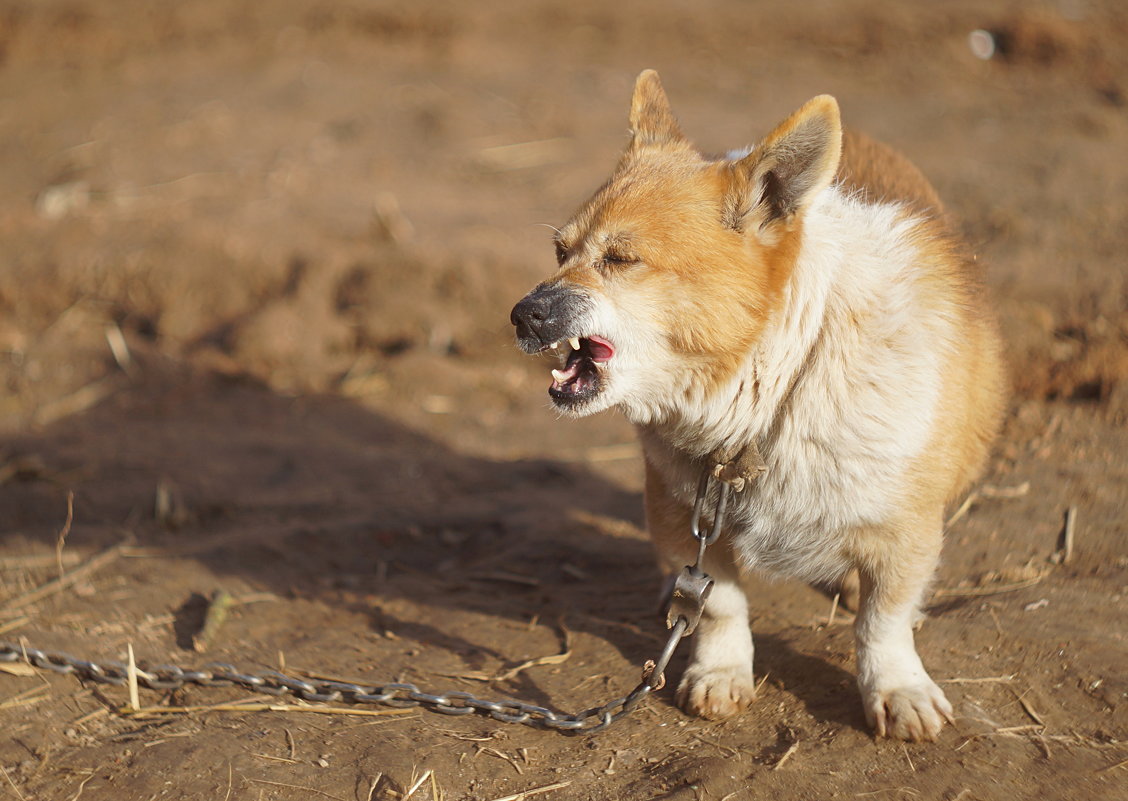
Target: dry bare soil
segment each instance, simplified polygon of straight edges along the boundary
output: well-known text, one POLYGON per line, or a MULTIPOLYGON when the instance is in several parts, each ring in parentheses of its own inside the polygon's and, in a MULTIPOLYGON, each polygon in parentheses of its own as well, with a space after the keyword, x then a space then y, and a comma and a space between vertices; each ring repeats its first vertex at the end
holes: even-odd
MULTIPOLYGON (((766 582, 753 603, 761 698, 747 715, 717 724, 684 717, 665 689, 605 734, 579 737, 428 711, 369 718, 298 711, 212 711, 132 717, 117 713, 126 692, 44 672, 0 676, 0 797, 16 799, 396 799, 436 799, 1048 799, 1128 799, 1128 548, 1125 513, 1128 466, 1128 157, 1128 9, 1116 0, 915 4, 884 0, 789 2, 480 2, 4 0, 0 15, 0 638, 103 660, 125 657, 198 666, 207 660, 470 692, 576 711, 628 691, 663 636, 653 610, 660 581, 641 527, 639 454, 627 426, 611 414, 579 422, 558 420, 546 404, 547 364, 517 354, 507 320, 510 305, 553 266, 550 232, 606 175, 624 142, 629 89, 640 68, 658 68, 688 133, 709 150, 748 144, 814 93, 835 93, 849 123, 903 149, 933 180, 983 262, 1008 340, 1015 393, 1004 436, 977 499, 953 525, 919 648, 957 708, 957 720, 934 745, 872 740, 855 694, 849 616, 809 586, 766 582), (238 601, 205 655, 191 650, 206 599, 223 589, 238 601), (125 541, 108 562, 52 595, 29 593, 125 541), (1068 508, 1076 509, 1072 558, 1055 558, 1068 508), (993 33, 994 57, 976 59, 967 42, 976 28, 993 33), (563 653, 568 657, 513 671, 526 660, 563 653)), ((246 698, 240 690, 195 688, 167 694, 141 690, 143 706, 206 706, 246 698)))

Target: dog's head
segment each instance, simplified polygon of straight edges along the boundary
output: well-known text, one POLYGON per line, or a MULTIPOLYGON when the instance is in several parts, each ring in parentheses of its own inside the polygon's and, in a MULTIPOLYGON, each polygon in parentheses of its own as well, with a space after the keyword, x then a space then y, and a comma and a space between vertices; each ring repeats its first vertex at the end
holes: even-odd
POLYGON ((520 347, 529 354, 554 349, 563 359, 548 391, 558 409, 580 416, 617 405, 636 423, 663 420, 691 398, 703 399, 731 378, 762 331, 764 321, 786 285, 798 251, 805 209, 835 175, 841 148, 841 129, 837 104, 830 96, 816 97, 792 115, 751 151, 720 159, 703 157, 682 135, 656 73, 648 70, 637 79, 630 114, 632 139, 611 177, 555 236, 558 271, 519 302, 510 313, 520 347))

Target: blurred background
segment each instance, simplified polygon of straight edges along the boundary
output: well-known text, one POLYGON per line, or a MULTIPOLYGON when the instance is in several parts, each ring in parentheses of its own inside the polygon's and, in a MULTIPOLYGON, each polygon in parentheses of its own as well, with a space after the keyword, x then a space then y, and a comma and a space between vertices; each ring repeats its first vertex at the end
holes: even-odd
POLYGON ((879 2, 527 3, 519 4, 292 2, 92 3, 44 0, 0 6, 0 218, 5 244, 0 265, 0 343, 4 384, 0 421, 9 428, 52 417, 52 404, 116 369, 106 337, 217 369, 249 373, 281 391, 340 391, 369 400, 394 386, 392 406, 419 425, 435 416, 412 416, 422 394, 487 393, 498 403, 525 404, 530 394, 510 340, 506 314, 514 299, 551 268, 550 232, 604 179, 624 142, 630 89, 640 67, 659 68, 687 132, 707 151, 751 144, 790 110, 820 91, 837 95, 848 123, 896 145, 924 169, 963 225, 1006 309, 1020 393, 1027 396, 1107 395, 1124 374, 1125 107, 1125 14, 1113 2, 900 4, 879 2))

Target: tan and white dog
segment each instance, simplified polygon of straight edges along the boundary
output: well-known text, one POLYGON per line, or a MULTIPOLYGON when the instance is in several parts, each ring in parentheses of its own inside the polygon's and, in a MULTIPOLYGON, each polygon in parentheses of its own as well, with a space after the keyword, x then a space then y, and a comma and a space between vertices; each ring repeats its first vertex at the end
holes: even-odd
POLYGON ((856 570, 861 582, 856 624, 858 680, 867 719, 879 735, 915 740, 935 738, 953 709, 915 652, 913 624, 940 554, 945 506, 967 488, 984 464, 1002 414, 1004 393, 1000 346, 976 267, 947 228, 937 195, 917 169, 888 148, 842 129, 836 100, 826 95, 812 99, 751 149, 712 159, 695 150, 678 128, 656 73, 646 70, 637 79, 630 115, 632 138, 613 175, 556 235, 558 271, 518 303, 511 314, 521 348, 529 353, 558 348, 563 359, 548 393, 559 410, 580 416, 617 406, 637 428, 645 452, 647 524, 662 560, 674 570, 694 559, 697 545, 687 532, 691 505, 702 470, 757 450, 767 471, 733 498, 721 541, 707 552, 705 568, 715 579, 677 697, 685 710, 711 719, 735 714, 753 701, 753 645, 742 578, 759 570, 825 584, 856 570))

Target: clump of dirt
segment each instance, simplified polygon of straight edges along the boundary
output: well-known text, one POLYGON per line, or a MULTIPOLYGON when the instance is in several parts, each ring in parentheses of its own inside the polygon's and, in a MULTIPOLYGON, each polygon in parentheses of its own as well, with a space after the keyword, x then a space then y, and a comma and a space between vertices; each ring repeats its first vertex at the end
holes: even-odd
POLYGON ((1084 27, 1048 9, 1028 9, 1011 15, 992 29, 999 56, 1009 63, 1047 66, 1085 56, 1089 45, 1084 27))
POLYGON ((1018 397, 1028 399, 1079 401, 1106 408, 1115 415, 1124 414, 1123 397, 1128 387, 1128 303, 1128 295, 1114 283, 1099 295, 1088 295, 1068 303, 1018 302, 1003 303, 1005 326, 1011 351, 1013 390, 1018 397))

